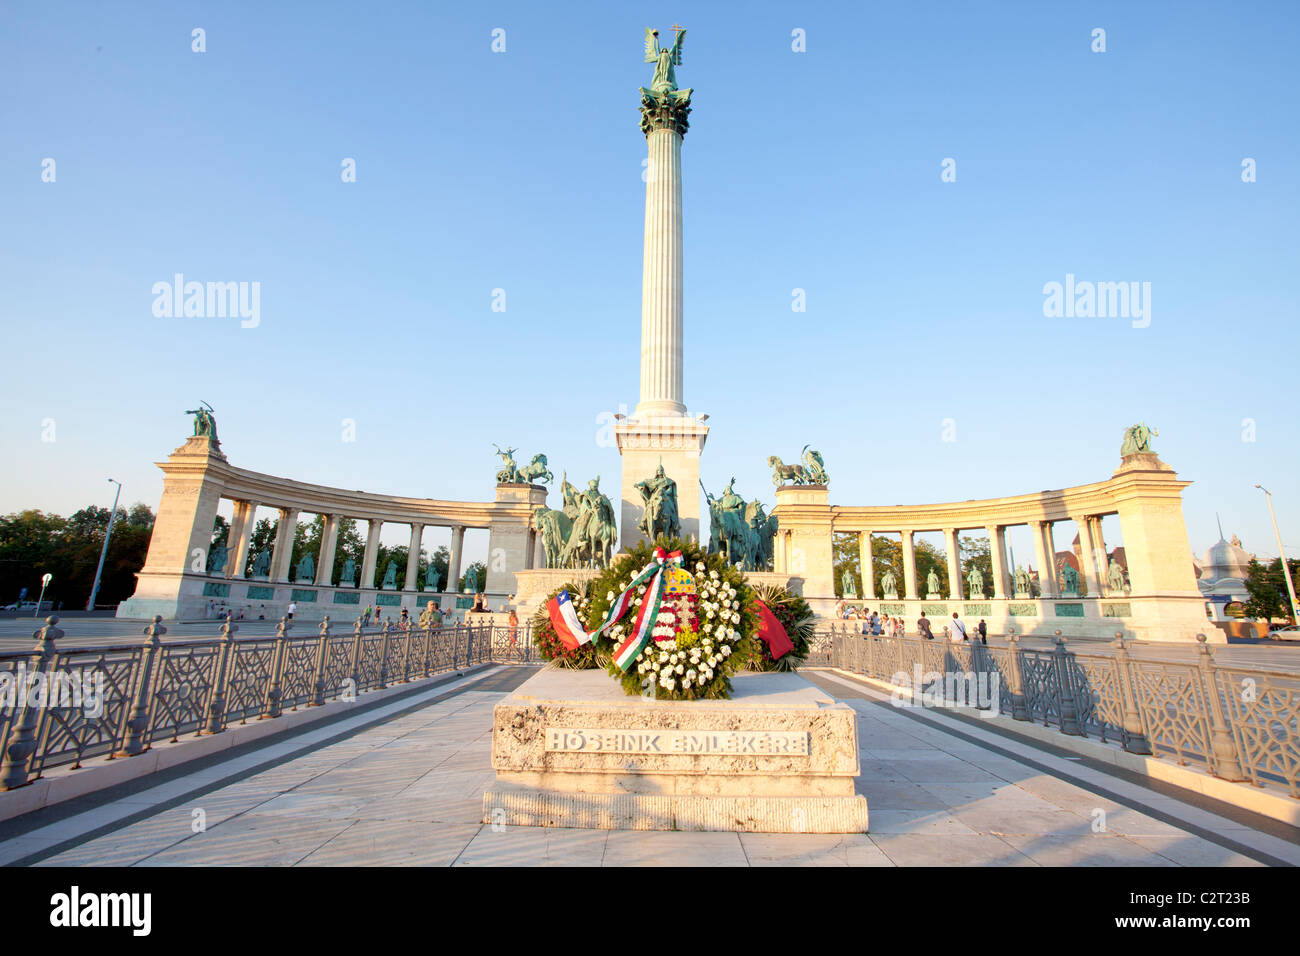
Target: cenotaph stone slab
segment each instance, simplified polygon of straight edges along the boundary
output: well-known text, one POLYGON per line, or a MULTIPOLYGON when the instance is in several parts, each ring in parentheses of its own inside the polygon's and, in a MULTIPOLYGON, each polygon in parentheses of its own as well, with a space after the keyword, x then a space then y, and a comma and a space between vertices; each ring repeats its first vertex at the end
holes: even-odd
POLYGON ((859 771, 856 713, 794 673, 742 674, 734 678, 732 700, 666 701, 630 696, 605 672, 546 668, 495 707, 492 758, 497 783, 484 794, 483 822, 509 825, 641 830, 710 830, 760 832, 866 832, 868 819, 866 801, 854 788, 859 771))

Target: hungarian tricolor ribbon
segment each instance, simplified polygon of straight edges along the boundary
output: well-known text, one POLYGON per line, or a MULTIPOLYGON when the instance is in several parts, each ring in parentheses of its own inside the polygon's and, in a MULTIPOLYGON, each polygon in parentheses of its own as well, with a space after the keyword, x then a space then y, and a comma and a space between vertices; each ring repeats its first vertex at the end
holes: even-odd
POLYGON ((567 591, 562 591, 548 605, 548 614, 564 646, 574 649, 593 640, 623 617, 632 604, 641 585, 646 584, 646 591, 631 634, 616 650, 614 660, 621 670, 626 672, 649 641, 662 600, 665 581, 665 572, 670 566, 681 565, 683 559, 680 551, 668 552, 656 546, 653 553, 653 560, 642 569, 611 605, 602 623, 592 632, 585 632, 577 618, 567 591))

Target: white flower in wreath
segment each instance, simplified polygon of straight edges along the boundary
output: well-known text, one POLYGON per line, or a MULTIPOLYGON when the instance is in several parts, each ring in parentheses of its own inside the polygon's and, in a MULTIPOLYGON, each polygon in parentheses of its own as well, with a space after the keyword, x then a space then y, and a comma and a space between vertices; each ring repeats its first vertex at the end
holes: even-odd
POLYGON ((682 663, 678 663, 676 667, 676 673, 680 675, 684 673, 684 667, 682 663))
POLYGON ((676 681, 664 673, 660 678, 659 684, 670 691, 674 689, 676 681))
POLYGON ((697 680, 697 672, 695 669, 691 669, 686 672, 685 678, 689 682, 697 680))
POLYGON ((721 652, 724 657, 729 657, 732 652, 732 650, 729 646, 725 645, 721 648, 721 652))
POLYGON ((737 624, 740 622, 740 616, 737 612, 732 612, 731 619, 732 623, 737 624))
POLYGON ((669 655, 666 651, 660 653, 658 658, 661 663, 666 663, 669 659, 669 655))
POLYGON ((613 590, 607 592, 606 600, 613 602, 615 596, 613 590))

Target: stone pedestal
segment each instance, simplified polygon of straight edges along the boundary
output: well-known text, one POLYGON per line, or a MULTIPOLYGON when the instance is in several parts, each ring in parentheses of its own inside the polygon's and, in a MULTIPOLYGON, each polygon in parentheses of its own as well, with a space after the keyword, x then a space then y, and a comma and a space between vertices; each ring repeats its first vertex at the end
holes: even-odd
POLYGON ((498 782, 484 794, 483 822, 510 825, 646 830, 713 830, 759 832, 866 832, 867 800, 853 791, 859 767, 855 712, 794 674, 744 674, 734 679, 732 700, 676 702, 630 697, 606 672, 547 669, 525 683, 495 709, 492 760, 498 782))
POLYGON ((622 458, 621 503, 619 527, 620 550, 632 549, 643 537, 638 526, 644 512, 642 496, 635 486, 639 482, 653 477, 661 463, 666 474, 676 482, 679 521, 683 536, 699 541, 701 525, 700 459, 709 431, 709 427, 693 417, 667 415, 630 419, 615 425, 616 440, 622 458))

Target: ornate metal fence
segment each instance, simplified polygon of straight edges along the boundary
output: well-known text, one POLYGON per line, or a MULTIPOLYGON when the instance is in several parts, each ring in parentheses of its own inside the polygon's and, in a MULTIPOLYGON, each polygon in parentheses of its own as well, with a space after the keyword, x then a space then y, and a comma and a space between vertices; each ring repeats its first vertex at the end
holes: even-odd
POLYGON ((1128 642, 1117 635, 1113 654, 1075 653, 1058 633, 1052 650, 1023 648, 1013 631, 1005 647, 908 637, 862 636, 854 624, 833 624, 818 633, 809 654, 808 663, 836 667, 889 684, 931 692, 937 683, 967 676, 990 691, 977 705, 986 709, 994 705, 991 694, 996 681, 998 711, 1021 721, 1038 721, 1068 734, 1117 742, 1130 752, 1171 758, 1184 765, 1195 762, 1222 779, 1286 785, 1291 796, 1300 798, 1300 674, 1217 665, 1204 636, 1200 635, 1196 661, 1172 662, 1130 656, 1128 642))
POLYGON ((160 619, 145 629, 145 642, 88 648, 61 648, 56 642, 65 635, 50 617, 31 651, 0 652, 0 742, 4 747, 0 773, 0 789, 13 789, 39 777, 48 768, 63 765, 78 767, 87 758, 133 756, 159 742, 222 732, 231 724, 278 717, 283 711, 322 705, 333 699, 354 699, 359 694, 482 663, 540 663, 528 623, 514 627, 454 625, 436 629, 390 625, 373 630, 334 631, 327 618, 313 633, 291 634, 291 624, 282 620, 274 637, 237 638, 238 625, 227 619, 219 637, 163 643, 160 619))

